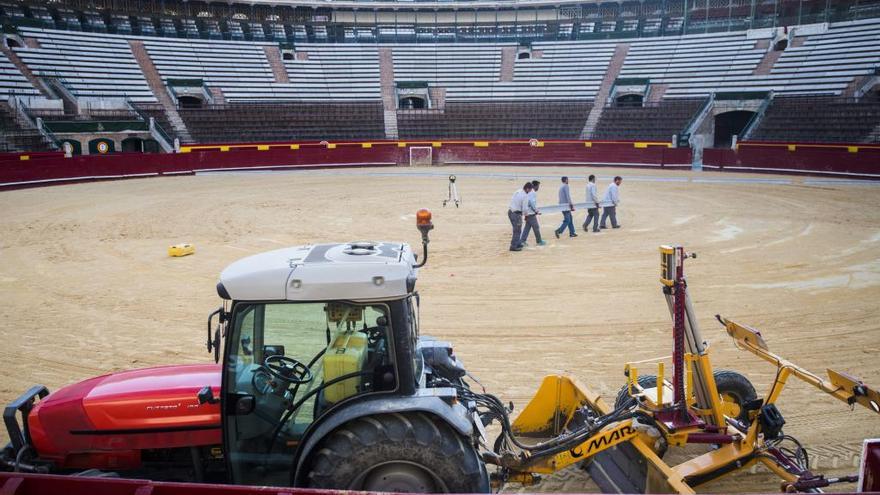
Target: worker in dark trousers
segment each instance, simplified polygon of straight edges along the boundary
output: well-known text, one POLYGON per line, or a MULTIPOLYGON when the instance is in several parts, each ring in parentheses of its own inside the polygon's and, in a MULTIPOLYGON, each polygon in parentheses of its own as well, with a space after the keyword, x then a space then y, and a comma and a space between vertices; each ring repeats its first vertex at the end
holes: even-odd
POLYGON ((523 221, 523 213, 528 206, 528 195, 532 190, 532 186, 531 182, 527 182, 522 189, 518 189, 513 195, 509 204, 508 217, 512 226, 512 236, 509 251, 522 251, 521 236, 523 221))
POLYGON ((536 180, 531 182, 533 190, 528 193, 527 207, 523 210, 525 225, 524 230, 519 243, 525 247, 531 229, 534 230, 536 239, 537 246, 543 246, 547 244, 542 238, 540 232, 539 223, 537 217, 540 213, 537 204, 536 194, 540 186, 540 182, 536 180))
POLYGON ((600 229, 606 229, 606 218, 610 217, 612 226, 615 230, 621 226, 617 223, 616 216, 616 208, 620 202, 619 187, 622 182, 622 177, 616 176, 613 181, 613 183, 609 185, 602 202, 603 202, 603 212, 600 224, 600 229))
POLYGON ((555 233, 557 240, 560 236, 560 234, 564 232, 566 228, 568 228, 570 237, 577 237, 572 217, 572 213, 575 209, 571 196, 568 181, 568 177, 563 176, 561 179, 562 183, 558 192, 558 197, 559 205, 563 207, 562 213, 563 217, 563 221, 559 228, 556 229, 555 233))
POLYGON ((598 223, 600 215, 599 211, 600 205, 597 187, 595 183, 595 175, 590 175, 588 178, 588 182, 586 190, 586 202, 588 206, 587 210, 588 214, 583 224, 584 231, 588 231, 590 222, 592 221, 592 228, 594 233, 598 233, 600 232, 598 223))

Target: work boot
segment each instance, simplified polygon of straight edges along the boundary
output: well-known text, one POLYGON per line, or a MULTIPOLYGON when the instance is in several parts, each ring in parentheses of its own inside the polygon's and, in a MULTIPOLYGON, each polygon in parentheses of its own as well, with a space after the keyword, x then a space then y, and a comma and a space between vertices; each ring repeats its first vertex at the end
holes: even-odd
POLYGON ((547 244, 546 241, 542 240, 536 243, 538 244, 536 245, 541 246, 545 246, 547 244))
POLYGON ((558 231, 554 231, 554 233, 557 239, 561 238, 560 237, 560 232, 558 231))

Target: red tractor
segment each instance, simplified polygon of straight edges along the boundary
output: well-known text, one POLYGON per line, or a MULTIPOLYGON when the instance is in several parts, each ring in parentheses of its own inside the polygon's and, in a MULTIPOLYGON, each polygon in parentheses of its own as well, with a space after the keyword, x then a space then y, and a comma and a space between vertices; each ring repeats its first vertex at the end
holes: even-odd
POLYGON ((11 440, 0 455, 0 466, 17 471, 111 475, 170 480, 217 481, 244 484, 419 492, 488 492, 490 479, 477 450, 483 426, 475 412, 477 406, 457 400, 455 387, 464 386, 465 371, 447 344, 419 335, 417 269, 426 262, 430 213, 423 209, 418 215, 425 256, 419 264, 409 244, 391 242, 307 245, 260 254, 235 262, 223 271, 216 289, 224 304, 208 318, 208 346, 218 364, 156 367, 96 377, 49 393, 44 386, 35 386, 6 408, 3 417, 11 440), (216 316, 218 324, 212 337, 211 327, 216 316))

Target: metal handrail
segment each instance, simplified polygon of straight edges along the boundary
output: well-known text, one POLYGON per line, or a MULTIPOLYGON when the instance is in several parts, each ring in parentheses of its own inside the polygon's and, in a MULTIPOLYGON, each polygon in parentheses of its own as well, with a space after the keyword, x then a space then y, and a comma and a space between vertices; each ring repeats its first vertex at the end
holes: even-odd
POLYGON ((741 137, 740 140, 744 141, 751 137, 753 131, 764 115, 774 98, 774 92, 771 90, 761 105, 746 125, 741 133, 741 137))
MULTIPOLYGON (((150 129, 154 129, 165 142, 167 148, 174 149, 174 141, 167 133, 157 121, 153 117, 153 125, 150 129)), ((149 124, 151 117, 145 114, 132 103, 130 99, 126 98, 126 105, 142 119, 149 124)))
POLYGON ((9 93, 9 101, 14 103, 14 109, 19 117, 26 121, 27 124, 37 130, 44 138, 53 149, 60 149, 61 143, 50 130, 43 125, 42 120, 35 118, 23 101, 14 93, 9 93))
POLYGON ((715 93, 711 93, 709 97, 707 97, 703 105, 700 109, 689 121, 684 127, 680 134, 685 134, 692 133, 691 129, 697 122, 701 120, 711 107, 715 97, 715 93))

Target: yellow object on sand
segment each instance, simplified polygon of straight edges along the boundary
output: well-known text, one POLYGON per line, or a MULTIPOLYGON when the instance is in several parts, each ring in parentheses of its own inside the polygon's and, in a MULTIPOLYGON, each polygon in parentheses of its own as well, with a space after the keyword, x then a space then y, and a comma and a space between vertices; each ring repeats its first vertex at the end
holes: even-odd
POLYGON ((192 254, 195 252, 195 246, 190 243, 184 243, 180 244, 173 245, 168 248, 168 255, 172 257, 180 257, 192 254))

